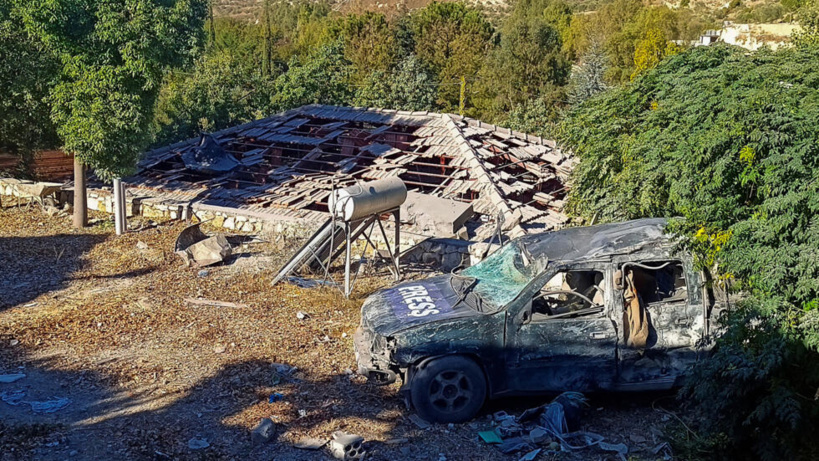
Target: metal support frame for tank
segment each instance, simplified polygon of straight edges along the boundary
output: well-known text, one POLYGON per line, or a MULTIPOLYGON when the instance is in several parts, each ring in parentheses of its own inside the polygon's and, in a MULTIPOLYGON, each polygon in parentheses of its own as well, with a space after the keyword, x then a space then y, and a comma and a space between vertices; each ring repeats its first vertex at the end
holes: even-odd
MULTIPOLYGON (((363 236, 367 243, 362 254, 366 254, 370 244, 378 257, 383 258, 371 237, 373 231, 377 225, 386 245, 394 271, 395 282, 400 281, 400 206, 392 209, 385 210, 351 221, 347 221, 339 217, 337 213, 331 213, 331 219, 323 226, 330 228, 325 230, 319 230, 314 236, 280 271, 273 281, 274 285, 299 268, 310 255, 317 261, 324 273, 324 282, 332 282, 332 286, 338 286, 330 274, 331 264, 344 252, 344 264, 345 268, 343 289, 339 287, 345 297, 349 298, 358 275, 352 278, 352 246, 353 242, 363 236), (395 225, 393 246, 391 246, 385 229, 380 218, 383 214, 390 214, 394 217, 395 225), (327 239, 329 233, 329 247, 326 253, 326 260, 319 254, 321 250, 320 246, 312 247, 317 236, 321 239, 318 244, 327 239), (339 249, 335 243, 338 228, 342 228, 342 222, 344 231, 344 247, 339 249), (326 232, 325 236, 321 236, 321 232, 326 232)), ((334 183, 331 193, 335 194, 336 188, 334 183)), ((363 260, 359 259, 359 267, 363 260)))
MULTIPOLYGON (((377 247, 371 238, 372 231, 377 223, 390 256, 390 260, 395 270, 394 276, 396 282, 400 280, 400 206, 391 210, 386 210, 376 215, 372 215, 368 218, 375 218, 369 225, 369 235, 366 233, 367 229, 359 229, 360 235, 364 235, 366 243, 364 254, 371 244, 374 252, 380 256, 377 250, 377 247), (380 216, 387 213, 392 214, 395 220, 394 245, 395 246, 391 247, 384 227, 380 220, 380 216)), ((352 291, 357 276, 351 278, 352 254, 352 249, 353 239, 358 237, 352 237, 353 229, 352 222, 344 221, 345 236, 345 263, 344 286, 344 294, 348 299, 352 291)), ((325 269, 327 272, 329 269, 329 265, 333 257, 331 256, 325 269)), ((333 220, 337 219, 334 214, 333 220)), ((362 261, 359 260, 359 267, 362 261)))

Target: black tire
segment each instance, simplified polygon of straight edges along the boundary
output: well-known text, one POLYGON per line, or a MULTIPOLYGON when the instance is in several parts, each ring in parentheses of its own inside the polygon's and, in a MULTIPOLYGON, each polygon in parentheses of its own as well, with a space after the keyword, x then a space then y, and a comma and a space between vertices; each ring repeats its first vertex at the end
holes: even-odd
POLYGON ((431 422, 450 423, 458 423, 468 421, 476 415, 485 402, 487 391, 486 379, 482 370, 476 362, 465 357, 452 355, 434 359, 417 369, 413 375, 410 390, 412 402, 418 414, 424 419, 431 422))

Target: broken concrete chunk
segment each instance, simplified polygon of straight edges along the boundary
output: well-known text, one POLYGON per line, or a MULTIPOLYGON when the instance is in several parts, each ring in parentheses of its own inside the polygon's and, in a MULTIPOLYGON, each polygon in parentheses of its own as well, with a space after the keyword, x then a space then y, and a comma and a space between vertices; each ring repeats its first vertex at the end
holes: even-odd
POLYGON ((189 258, 189 260, 199 266, 209 266, 223 261, 231 255, 231 248, 224 236, 213 236, 192 245, 185 250, 189 258))
POLYGON ((261 445, 269 441, 275 433, 276 429, 275 424, 270 418, 263 418, 251 433, 251 440, 254 445, 261 445))
POLYGON ((364 439, 359 436, 338 431, 333 434, 333 438, 330 442, 330 448, 331 452, 336 459, 345 460, 356 460, 363 459, 365 452, 363 445, 364 439))
POLYGON ((414 192, 408 192, 406 201, 401 207, 402 221, 414 223, 415 228, 420 234, 440 237, 453 237, 475 213, 471 204, 414 192))

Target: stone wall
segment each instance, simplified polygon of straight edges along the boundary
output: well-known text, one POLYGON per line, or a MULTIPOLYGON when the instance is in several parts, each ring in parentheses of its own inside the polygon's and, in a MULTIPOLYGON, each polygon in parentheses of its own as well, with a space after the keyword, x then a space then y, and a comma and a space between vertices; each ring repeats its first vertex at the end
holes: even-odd
MULTIPOLYGON (((243 214, 243 210, 209 206, 205 204, 162 200, 152 197, 139 197, 127 196, 126 201, 126 213, 127 217, 140 216, 149 219, 165 221, 172 220, 186 220, 196 216, 199 220, 208 221, 214 226, 235 232, 266 234, 271 241, 296 242, 310 237, 322 222, 287 219, 276 220, 250 212, 243 214)), ((399 248, 403 262, 426 265, 448 272, 458 267, 467 267, 476 263, 494 250, 497 245, 447 238, 433 238, 409 232, 402 232, 399 248)), ((87 200, 89 209, 113 214, 113 192, 109 189, 89 189, 87 200)), ((0 195, 19 195, 13 185, 20 181, 0 179, 0 195)), ((59 206, 73 201, 73 192, 69 190, 57 190, 53 195, 59 206)), ((381 231, 376 226, 369 238, 381 249, 386 248, 381 231)), ((394 222, 385 222, 384 227, 391 246, 394 233, 394 222)), ((363 245, 366 240, 363 234, 358 240, 358 246, 363 245)))

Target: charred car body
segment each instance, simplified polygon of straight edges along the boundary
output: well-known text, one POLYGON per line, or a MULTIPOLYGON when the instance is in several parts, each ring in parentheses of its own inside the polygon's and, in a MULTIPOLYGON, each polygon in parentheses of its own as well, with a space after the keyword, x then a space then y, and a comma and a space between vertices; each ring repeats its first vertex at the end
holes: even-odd
POLYGON ((690 256, 673 252, 674 240, 663 232, 666 220, 647 219, 623 223, 574 228, 516 239, 501 248, 480 263, 460 272, 402 284, 373 294, 362 306, 362 320, 354 341, 360 372, 374 381, 388 385, 401 376, 403 394, 424 419, 457 423, 474 417, 488 397, 573 390, 584 392, 668 389, 678 384, 686 369, 706 351, 701 340, 710 334, 710 322, 726 304, 718 302, 701 272, 694 270, 690 256))

